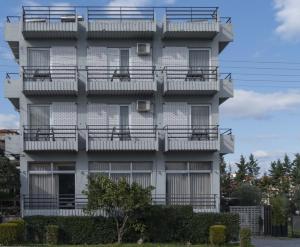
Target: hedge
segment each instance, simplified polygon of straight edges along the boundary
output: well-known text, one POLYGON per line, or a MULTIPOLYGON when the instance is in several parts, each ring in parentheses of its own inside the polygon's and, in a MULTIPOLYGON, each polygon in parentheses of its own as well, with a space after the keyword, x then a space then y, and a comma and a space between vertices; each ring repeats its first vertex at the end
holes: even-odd
POLYGON ((59 236, 59 227, 56 225, 48 225, 46 228, 46 241, 47 245, 56 245, 58 244, 59 236))
MULTIPOLYGON (((226 241, 230 241, 237 240, 239 236, 239 215, 228 213, 193 213, 192 207, 188 206, 152 206, 135 215, 134 223, 137 220, 145 225, 145 240, 151 242, 162 242, 160 243, 175 242, 208 243, 209 239, 209 230, 210 226, 218 224, 226 226, 226 241)), ((33 216, 24 218, 27 226, 27 240, 30 242, 41 243, 45 243, 46 238, 46 234, 45 230, 47 225, 56 225, 60 228, 59 242, 69 244, 86 244, 111 243, 116 242, 116 228, 113 219, 102 217, 76 217, 68 216, 64 217, 60 216, 55 217, 49 216, 33 216)), ((136 242, 140 237, 139 233, 135 232, 134 227, 130 227, 124 236, 124 242, 136 242)))
POLYGON ((223 225, 213 225, 212 227, 211 225, 209 232, 209 236, 210 244, 214 246, 215 245, 223 245, 225 243, 226 239, 225 233, 226 229, 227 228, 223 225))
POLYGON ((5 245, 3 246, 12 245, 18 243, 18 225, 14 223, 2 223, 4 224, 0 224, 0 245, 5 245))

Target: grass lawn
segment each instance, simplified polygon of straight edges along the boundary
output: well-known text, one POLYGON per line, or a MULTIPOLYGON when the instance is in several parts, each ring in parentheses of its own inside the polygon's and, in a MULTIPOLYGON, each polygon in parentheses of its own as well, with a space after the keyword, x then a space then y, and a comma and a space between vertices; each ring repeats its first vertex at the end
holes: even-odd
MULTIPOLYGON (((184 244, 158 244, 154 244, 146 243, 141 245, 137 244, 125 244, 119 245, 115 244, 97 245, 57 245, 56 247, 81 247, 79 246, 86 247, 115 247, 119 246, 126 247, 173 247, 188 246, 184 244)), ((229 244, 227 245, 222 246, 224 247, 231 247, 240 246, 237 244, 229 244)), ((209 247, 212 245, 191 245, 194 247, 209 247)), ((46 245, 28 245, 33 247, 42 246, 48 246, 46 245)), ((55 247, 56 246, 52 245, 51 247, 55 247)))

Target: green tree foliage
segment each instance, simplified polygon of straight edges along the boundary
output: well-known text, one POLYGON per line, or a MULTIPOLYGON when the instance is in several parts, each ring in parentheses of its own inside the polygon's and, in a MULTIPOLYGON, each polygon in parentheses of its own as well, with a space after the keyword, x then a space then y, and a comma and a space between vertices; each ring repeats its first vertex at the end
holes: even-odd
POLYGON ((116 182, 108 178, 109 177, 99 175, 90 179, 87 187, 87 191, 82 192, 88 197, 88 201, 86 210, 91 213, 100 210, 104 210, 106 214, 114 219, 116 224, 117 234, 118 243, 121 243, 124 233, 126 232, 129 219, 133 218, 137 210, 141 210, 151 204, 151 192, 154 188, 152 186, 145 188, 142 187, 136 183, 132 183, 131 185, 123 178, 116 182))
POLYGON ((276 226, 285 225, 287 220, 288 212, 288 200, 286 196, 282 194, 283 195, 277 195, 272 198, 270 200, 272 208, 272 224, 276 226))
POLYGON ((260 189, 253 185, 247 184, 242 184, 232 193, 232 197, 236 199, 238 201, 238 205, 241 206, 253 206, 260 205, 262 197, 261 198, 261 193, 260 189))

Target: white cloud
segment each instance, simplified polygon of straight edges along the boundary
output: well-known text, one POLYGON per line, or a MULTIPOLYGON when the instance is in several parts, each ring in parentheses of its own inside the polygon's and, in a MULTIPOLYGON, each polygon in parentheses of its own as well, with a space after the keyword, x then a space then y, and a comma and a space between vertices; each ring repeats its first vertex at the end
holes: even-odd
POLYGON ((18 128, 19 124, 18 117, 16 115, 12 114, 0 114, 0 129, 3 128, 7 128, 14 129, 18 128))
POLYGON ((23 3, 24 6, 40 6, 40 3, 36 2, 38 1, 32 0, 24 0, 23 3))
POLYGON ((235 118, 249 118, 262 119, 270 116, 273 112, 287 110, 292 110, 297 108, 295 107, 300 105, 300 90, 294 91, 279 92, 269 93, 264 93, 252 91, 242 90, 235 90, 235 94, 234 98, 229 100, 225 104, 221 106, 221 111, 225 116, 229 116, 235 118))
POLYGON ((268 158, 272 156, 273 155, 269 152, 262 150, 256 150, 258 151, 254 151, 253 154, 255 157, 255 158, 259 159, 264 158, 268 158))
POLYGON ((279 23, 276 29, 276 33, 283 39, 293 41, 300 41, 300 1, 298 0, 274 0, 274 6, 276 10, 276 15, 275 13, 276 21, 279 23))

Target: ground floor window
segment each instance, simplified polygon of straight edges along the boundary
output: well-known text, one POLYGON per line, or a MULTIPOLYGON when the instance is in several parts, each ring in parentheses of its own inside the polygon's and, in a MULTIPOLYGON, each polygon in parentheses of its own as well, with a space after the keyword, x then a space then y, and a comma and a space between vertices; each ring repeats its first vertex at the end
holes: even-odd
POLYGON ((121 178, 125 178, 129 184, 135 182, 139 184, 143 187, 147 187, 151 185, 152 162, 99 162, 95 161, 89 163, 89 173, 91 177, 96 176, 94 175, 100 174, 109 176, 112 180, 116 181, 121 178))
POLYGON ((65 208, 67 209, 74 208, 75 202, 75 163, 58 163, 30 163, 28 167, 29 177, 29 193, 28 198, 24 198, 26 207, 26 202, 32 208, 65 208))
POLYGON ((166 162, 166 181, 167 204, 190 204, 196 206, 204 206, 210 204, 211 192, 211 180, 212 162, 166 162))

